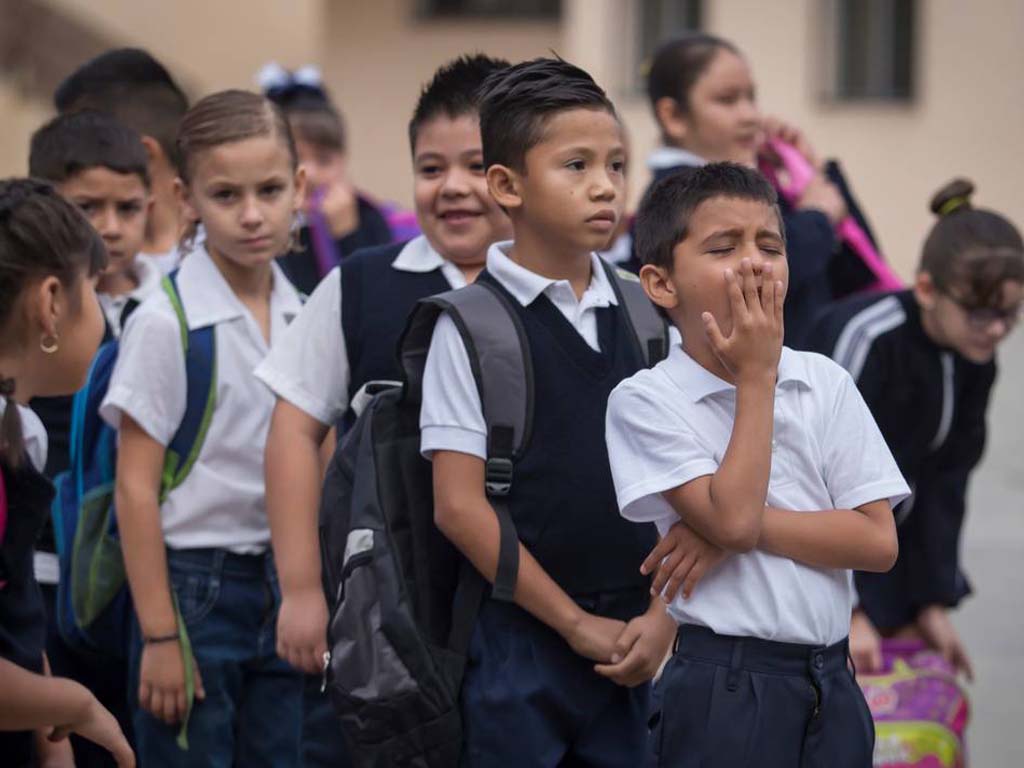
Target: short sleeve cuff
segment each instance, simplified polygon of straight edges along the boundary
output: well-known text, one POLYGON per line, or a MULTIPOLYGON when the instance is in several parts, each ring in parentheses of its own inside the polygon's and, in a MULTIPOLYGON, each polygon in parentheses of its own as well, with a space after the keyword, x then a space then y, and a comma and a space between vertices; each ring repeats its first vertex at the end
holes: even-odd
POLYGON ((270 366, 266 360, 254 370, 254 375, 273 392, 276 397, 287 401, 324 425, 331 426, 341 417, 341 413, 324 401, 312 395, 296 382, 284 374, 270 366))
POLYGON ((435 451, 451 451, 468 454, 486 460, 487 456, 486 447, 486 436, 478 432, 457 427, 447 426, 424 426, 421 431, 421 453, 425 458, 430 459, 435 451))
POLYGON ((649 497, 686 484, 699 477, 714 474, 719 468, 716 462, 709 458, 702 458, 682 464, 671 471, 654 477, 646 477, 619 490, 617 495, 622 517, 634 522, 653 522, 662 516, 663 510, 656 510, 656 506, 643 502, 649 497))
POLYGON ((865 504, 883 499, 887 499, 893 509, 901 502, 910 496, 910 489, 903 480, 883 480, 860 486, 845 492, 833 500, 837 509, 855 509, 865 504))
POLYGON ((115 430, 120 428, 121 414, 126 414, 134 421, 153 439, 165 447, 170 443, 177 426, 168 424, 157 418, 143 397, 137 396, 124 386, 116 386, 109 390, 100 408, 100 417, 115 430))

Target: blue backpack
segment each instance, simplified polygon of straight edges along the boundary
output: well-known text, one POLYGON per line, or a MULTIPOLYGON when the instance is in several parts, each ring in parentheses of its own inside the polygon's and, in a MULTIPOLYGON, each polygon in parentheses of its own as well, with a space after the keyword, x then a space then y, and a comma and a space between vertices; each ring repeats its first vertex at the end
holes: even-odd
MULTIPOLYGON (((57 625, 66 644, 79 651, 123 658, 127 658, 132 612, 114 506, 117 434, 99 415, 99 407, 106 395, 120 347, 116 339, 101 346, 93 362, 85 385, 73 398, 70 440, 70 468, 55 479, 56 491, 52 512, 60 570, 57 604, 57 625)), ((187 381, 187 395, 185 415, 166 451, 159 496, 160 502, 187 477, 201 449, 214 408, 216 391, 215 336, 212 325, 190 330, 177 288, 176 272, 163 279, 162 287, 177 315, 185 357, 187 381)))

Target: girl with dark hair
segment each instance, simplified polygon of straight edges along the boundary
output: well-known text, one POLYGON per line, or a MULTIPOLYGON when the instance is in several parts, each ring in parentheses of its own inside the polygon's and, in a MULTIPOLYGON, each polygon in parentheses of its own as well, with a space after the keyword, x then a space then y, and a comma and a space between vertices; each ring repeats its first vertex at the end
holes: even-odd
POLYGON ((0 751, 5 765, 28 766, 49 757, 71 760, 68 744, 53 745, 72 731, 112 751, 120 766, 135 765, 132 753, 116 721, 86 688, 68 679, 49 677, 45 658, 46 620, 41 594, 33 574, 33 546, 49 511, 54 489, 40 472, 45 460, 45 438, 38 421, 23 405, 32 397, 66 395, 82 386, 105 327, 92 282, 107 263, 104 245, 81 214, 45 182, 26 179, 0 181, 0 411, 0 651, 0 751), (48 738, 33 738, 31 729, 46 729, 48 738), (61 755, 47 754, 57 748, 61 755))
MULTIPOLYGON (((801 348, 814 316, 832 300, 867 286, 874 278, 857 256, 839 241, 835 228, 849 214, 871 235, 836 161, 822 162, 805 136, 798 129, 763 114, 757 102, 754 77, 749 62, 732 42, 708 34, 693 34, 667 42, 654 55, 647 75, 648 97, 662 137, 662 145, 647 160, 655 180, 681 169, 725 160, 756 167, 759 156, 766 151, 765 140, 778 138, 794 146, 817 171, 797 203, 780 202, 786 237, 791 280, 785 304, 786 346, 801 348)), ((639 269, 639 256, 634 259, 635 268, 639 269)))
POLYGON ((811 348, 834 358, 851 372, 914 493, 897 510, 900 554, 894 570, 884 574, 856 574, 860 603, 851 627, 851 648, 859 670, 878 671, 881 664, 879 635, 918 638, 942 653, 950 663, 970 677, 971 662, 947 614, 972 590, 959 564, 959 546, 969 478, 982 456, 986 435, 986 412, 996 373, 995 352, 1020 320, 1024 298, 1024 245, 1019 230, 1000 214, 971 205, 974 184, 957 179, 936 192, 929 207, 938 218, 926 240, 913 288, 902 292, 849 299, 823 314, 810 340, 811 348))
POLYGON ((322 278, 343 259, 358 249, 386 244, 393 241, 393 233, 382 210, 354 187, 349 177, 348 139, 343 119, 324 88, 319 71, 312 67, 304 67, 292 73, 275 64, 267 64, 258 76, 264 94, 284 111, 294 138, 299 160, 306 172, 309 192, 303 205, 304 225, 300 231, 300 248, 282 257, 279 263, 299 290, 309 295, 322 278))
POLYGON ((193 231, 202 223, 206 238, 191 250, 176 275, 177 299, 168 291, 152 296, 130 317, 100 415, 120 432, 115 499, 127 575, 136 613, 128 665, 136 694, 133 722, 141 761, 148 766, 295 765, 299 759, 302 677, 275 653, 275 625, 280 596, 265 508, 263 450, 275 398, 251 373, 300 307, 299 295, 274 260, 288 249, 302 199, 304 180, 287 122, 278 108, 262 96, 243 91, 225 91, 200 100, 182 120, 177 143, 181 161, 180 197, 193 231), (192 331, 212 326, 214 382, 195 449, 181 459, 171 444, 183 421, 190 395, 184 347, 192 331), (180 481, 160 482, 179 465, 190 468, 180 481), (182 334, 179 314, 185 317, 190 333, 182 334))

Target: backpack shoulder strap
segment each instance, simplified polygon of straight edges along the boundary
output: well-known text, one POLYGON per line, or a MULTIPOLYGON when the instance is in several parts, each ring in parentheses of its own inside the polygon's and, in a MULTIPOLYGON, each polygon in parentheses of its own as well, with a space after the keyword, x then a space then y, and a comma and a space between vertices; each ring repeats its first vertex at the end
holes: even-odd
POLYGON ((168 297, 178 319, 185 359, 187 389, 185 414, 167 449, 162 479, 160 501, 164 500, 169 492, 182 483, 196 461, 206 435, 216 400, 216 356, 214 326, 207 326, 189 330, 186 313, 178 291, 176 270, 162 280, 162 288, 168 297))
POLYGON ((620 303, 626 309, 626 317, 633 330, 635 338, 647 367, 652 367, 667 356, 669 347, 668 323, 659 313, 645 293, 637 276, 627 271, 612 265, 604 259, 600 259, 610 282, 620 303))
POLYGON ((422 376, 433 330, 440 315, 446 312, 452 318, 465 344, 488 430, 485 475, 486 490, 499 519, 501 538, 498 569, 494 584, 493 597, 511 601, 518 575, 518 536, 504 500, 513 485, 515 461, 529 440, 533 414, 533 373, 526 334, 520 319, 506 297, 487 282, 479 281, 471 285, 421 300, 411 315, 400 345, 400 356, 405 379, 406 396, 419 403, 422 396, 422 376))

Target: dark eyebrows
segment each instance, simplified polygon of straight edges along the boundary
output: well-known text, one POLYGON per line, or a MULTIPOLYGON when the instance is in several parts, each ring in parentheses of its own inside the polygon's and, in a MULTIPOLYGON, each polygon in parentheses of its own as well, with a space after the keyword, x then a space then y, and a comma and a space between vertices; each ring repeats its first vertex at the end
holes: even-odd
POLYGON ((766 228, 760 228, 756 235, 756 240, 764 240, 766 239, 774 241, 781 245, 785 242, 778 232, 774 230, 766 228))
POLYGON ((702 240, 700 244, 702 246, 709 244, 712 240, 724 238, 734 240, 742 237, 743 233, 743 229, 738 227, 729 229, 719 230, 713 232, 702 240))

